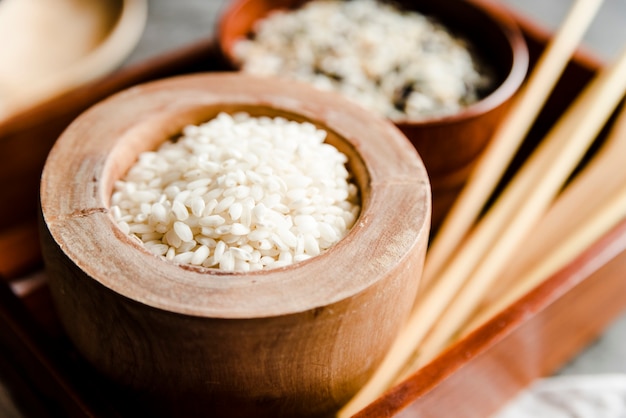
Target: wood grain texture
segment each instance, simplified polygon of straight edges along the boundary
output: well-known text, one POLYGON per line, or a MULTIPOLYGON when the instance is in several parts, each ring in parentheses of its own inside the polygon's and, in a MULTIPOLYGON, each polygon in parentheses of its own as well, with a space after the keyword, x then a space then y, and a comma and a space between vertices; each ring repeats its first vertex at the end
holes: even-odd
POLYGON ((418 288, 428 238, 431 199, 427 174, 414 148, 393 124, 368 114, 340 98, 297 83, 263 80, 234 73, 187 75, 131 88, 89 109, 67 129, 51 151, 42 176, 41 194, 43 251, 52 293, 63 325, 79 351, 104 374, 120 384, 146 394, 161 412, 183 416, 198 415, 203 412, 257 416, 322 416, 336 410, 362 385, 382 356, 410 310, 418 288), (209 120, 219 112, 247 111, 253 115, 283 116, 296 120, 307 120, 329 131, 327 141, 346 154, 362 195, 362 211, 350 233, 329 251, 310 260, 289 267, 243 274, 174 265, 148 252, 121 232, 108 213, 108 200, 115 180, 123 175, 141 151, 152 149, 190 124, 209 120))

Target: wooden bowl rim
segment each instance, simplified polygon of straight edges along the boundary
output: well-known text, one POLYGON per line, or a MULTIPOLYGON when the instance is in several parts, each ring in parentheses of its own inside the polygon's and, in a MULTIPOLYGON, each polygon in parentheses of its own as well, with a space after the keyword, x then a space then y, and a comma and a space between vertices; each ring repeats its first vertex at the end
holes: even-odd
POLYGON ((406 255, 427 242, 430 223, 431 199, 427 173, 416 151, 396 127, 384 119, 375 117, 335 95, 317 91, 306 85, 278 80, 259 79, 237 73, 209 73, 174 77, 134 87, 97 104, 77 118, 62 135, 51 151, 42 174, 41 201, 43 219, 53 239, 75 266, 105 287, 123 296, 152 307, 188 315, 225 318, 253 318, 297 313, 332 304, 360 293, 400 266, 406 255), (367 171, 369 196, 355 225, 345 238, 324 254, 291 266, 249 273, 229 273, 183 267, 161 259, 135 243, 118 228, 108 212, 108 202, 103 183, 106 167, 116 163, 108 158, 121 139, 132 140, 150 122, 164 115, 177 115, 193 107, 214 105, 219 103, 260 104, 297 114, 328 127, 339 134, 358 153, 367 171), (68 189, 67 176, 77 173, 88 185, 73 181, 68 189), (384 246, 377 245, 381 233, 389 237, 384 246), (102 254, 98 256, 89 251, 77 251, 78 247, 99 250, 102 254), (96 240, 79 231, 96 231, 96 240), (395 200, 400 195, 404 206, 398 206, 395 200), (380 210, 390 210, 389 215, 380 214, 380 210), (338 271, 327 274, 328 266, 338 271), (125 250, 118 251, 120 242, 125 250))
MULTIPOLYGON (((459 123, 465 120, 475 118, 494 109, 508 100, 520 88, 526 77, 529 66, 529 51, 524 37, 520 28, 511 14, 505 7, 489 0, 464 0, 463 2, 473 7, 487 18, 502 34, 511 48, 512 64, 510 69, 501 84, 488 95, 455 114, 418 120, 404 119, 393 119, 394 123, 399 126, 415 127, 420 126, 427 127, 459 123)), ((236 69, 235 60, 226 39, 227 28, 237 19, 237 15, 247 3, 256 0, 234 0, 219 18, 217 26, 216 37, 220 51, 229 65, 236 69)), ((298 4, 307 0, 299 0, 298 4)))

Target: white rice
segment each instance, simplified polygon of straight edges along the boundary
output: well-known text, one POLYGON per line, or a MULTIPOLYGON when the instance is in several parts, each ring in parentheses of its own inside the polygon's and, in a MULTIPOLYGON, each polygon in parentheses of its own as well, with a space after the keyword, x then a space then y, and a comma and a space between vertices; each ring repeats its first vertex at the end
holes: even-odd
POLYGON ((321 254, 342 239, 353 225, 360 210, 358 191, 346 167, 347 157, 325 141, 326 132, 309 123, 300 123, 283 118, 252 117, 245 113, 223 114, 200 126, 187 126, 178 140, 165 142, 157 151, 142 153, 123 179, 116 181, 111 199, 110 213, 122 231, 138 239, 152 252, 174 262, 230 271, 251 271, 288 265, 321 254))
POLYGON ((242 71, 258 75, 282 76, 307 82, 320 89, 337 91, 358 103, 393 120, 409 119, 416 120, 453 114, 480 99, 483 94, 493 88, 494 80, 490 70, 480 61, 467 40, 452 35, 446 27, 418 12, 402 10, 377 0, 317 0, 307 2, 300 8, 289 11, 277 11, 256 23, 252 38, 238 41, 233 52, 240 62, 242 71))

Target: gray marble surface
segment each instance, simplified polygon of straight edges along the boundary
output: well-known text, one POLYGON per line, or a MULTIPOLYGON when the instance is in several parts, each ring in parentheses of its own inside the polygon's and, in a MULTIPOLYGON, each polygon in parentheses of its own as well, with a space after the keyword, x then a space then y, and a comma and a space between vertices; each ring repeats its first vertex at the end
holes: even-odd
MULTIPOLYGON (((213 36, 215 29, 215 22, 228 0, 149 0, 149 16, 143 37, 135 50, 127 60, 125 65, 130 65, 174 49, 199 39, 213 36)), ((561 370, 560 374, 626 373, 626 314, 613 323, 601 337, 561 370)), ((584 40, 585 45, 602 59, 608 61, 626 46, 626 0, 607 0, 603 4, 584 40)), ((539 23, 550 29, 556 29, 574 0, 500 0, 519 12, 527 15, 539 23)), ((0 417, 19 418, 19 413, 12 408, 9 398, 0 384, 0 417)))

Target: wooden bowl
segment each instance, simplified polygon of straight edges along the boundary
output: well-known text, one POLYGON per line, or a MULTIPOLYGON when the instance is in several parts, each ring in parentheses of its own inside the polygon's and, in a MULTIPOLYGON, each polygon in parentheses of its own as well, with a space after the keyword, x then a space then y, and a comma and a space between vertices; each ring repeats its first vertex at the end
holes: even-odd
POLYGON ((0 6, 0 39, 4 40, 0 53, 0 60, 3 64, 0 69, 0 122, 18 114, 38 104, 56 97, 111 72, 129 55, 139 40, 146 23, 148 0, 112 0, 103 2, 99 0, 58 0, 54 2, 41 2, 34 0, 9 0, 0 6))
MULTIPOLYGON (((487 144, 510 102, 526 76, 528 65, 528 50, 523 36, 515 21, 503 7, 488 0, 450 0, 434 1, 422 0, 414 1, 405 0, 397 2, 400 6, 435 17, 449 29, 472 42, 483 60, 494 67, 497 79, 496 88, 481 100, 454 115, 417 121, 401 120, 394 121, 415 146, 423 160, 430 177, 433 196, 433 207, 432 224, 436 228, 465 182, 475 162, 487 144)), ((254 23, 276 10, 297 8, 306 1, 300 0, 233 0, 218 21, 217 38, 224 59, 230 68, 238 69, 239 65, 232 51, 236 42, 254 31, 254 23)))
POLYGON ((89 362, 115 382, 136 392, 139 398, 156 407, 151 413, 182 416, 325 416, 343 405, 363 384, 384 355, 415 300, 428 239, 431 201, 427 174, 418 154, 398 129, 383 118, 374 118, 334 94, 318 92, 305 85, 279 80, 262 80, 236 73, 215 73, 176 77, 134 87, 100 103, 77 118, 55 144, 46 163, 41 181, 42 247, 55 306, 70 339, 89 362), (307 120, 330 132, 327 140, 347 155, 362 197, 362 209, 354 227, 342 241, 320 256, 286 267, 249 273, 229 273, 217 270, 177 265, 152 254, 117 228, 108 207, 113 184, 132 165, 140 152, 153 149, 189 124, 206 121, 221 112, 243 111, 256 115, 281 115, 294 120, 307 120))

